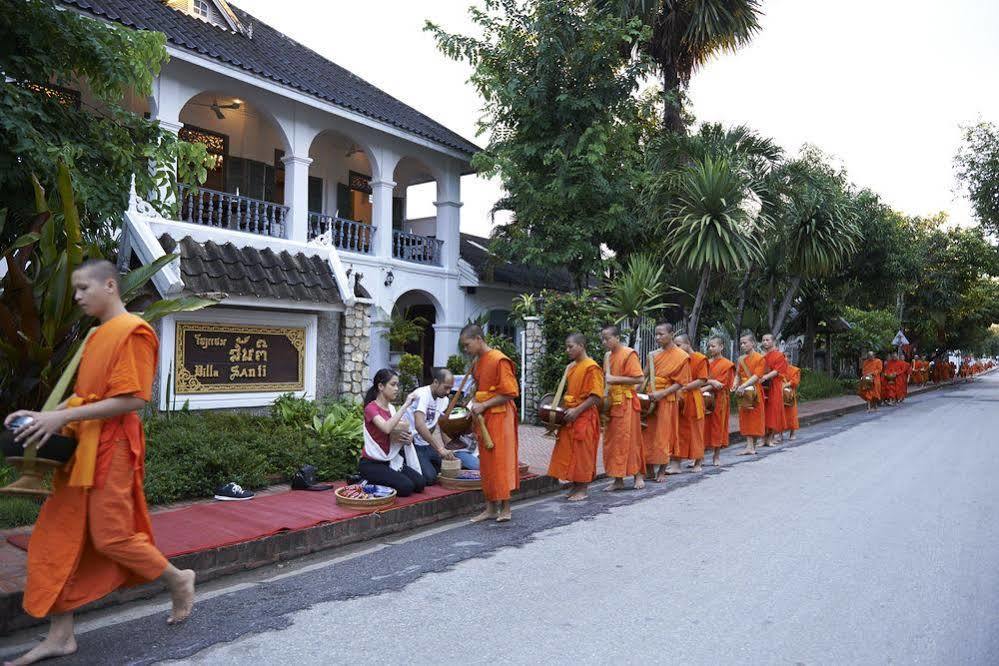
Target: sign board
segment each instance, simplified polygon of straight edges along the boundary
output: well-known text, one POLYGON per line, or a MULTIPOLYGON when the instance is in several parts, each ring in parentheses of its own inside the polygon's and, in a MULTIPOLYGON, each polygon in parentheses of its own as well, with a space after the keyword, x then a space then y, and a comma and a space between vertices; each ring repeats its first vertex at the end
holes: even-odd
POLYGON ((892 346, 898 347, 901 346, 908 345, 909 341, 901 330, 900 330, 895 337, 892 342, 892 346))
POLYGON ((181 321, 176 323, 175 368, 174 390, 176 394, 279 392, 300 391, 305 389, 305 351, 306 327, 280 327, 234 324, 221 324, 181 321))

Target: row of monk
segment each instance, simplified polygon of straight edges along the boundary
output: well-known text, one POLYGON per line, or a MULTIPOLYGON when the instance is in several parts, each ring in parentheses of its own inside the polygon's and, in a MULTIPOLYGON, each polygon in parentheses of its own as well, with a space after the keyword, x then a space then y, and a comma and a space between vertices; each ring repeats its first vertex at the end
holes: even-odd
POLYGON ((909 385, 922 386, 929 382, 939 383, 949 381, 957 376, 970 381, 975 375, 995 367, 992 360, 975 359, 969 356, 962 357, 960 368, 944 354, 939 354, 931 362, 916 353, 910 363, 902 353, 890 352, 884 360, 875 355, 874 351, 868 351, 861 364, 861 375, 858 385, 858 394, 867 404, 868 411, 872 411, 882 404, 900 404, 906 399, 909 385))

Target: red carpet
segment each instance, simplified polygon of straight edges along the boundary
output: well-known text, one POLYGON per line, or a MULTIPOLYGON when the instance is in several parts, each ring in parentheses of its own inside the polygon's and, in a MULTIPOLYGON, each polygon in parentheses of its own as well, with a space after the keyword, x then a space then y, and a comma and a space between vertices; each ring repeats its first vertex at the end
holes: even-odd
MULTIPOLYGON (((325 523, 339 522, 361 514, 361 512, 337 506, 334 492, 289 491, 240 502, 210 502, 151 514, 155 543, 167 558, 253 540, 288 530, 299 530, 325 523)), ((444 489, 438 486, 430 486, 422 493, 399 499, 386 511, 467 491, 444 489)), ((26 551, 30 533, 8 536, 8 542, 26 551)))

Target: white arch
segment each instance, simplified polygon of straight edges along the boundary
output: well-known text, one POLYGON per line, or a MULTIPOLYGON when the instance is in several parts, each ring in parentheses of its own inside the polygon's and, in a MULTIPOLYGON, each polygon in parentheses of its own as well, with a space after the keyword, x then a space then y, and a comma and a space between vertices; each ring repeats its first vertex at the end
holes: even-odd
POLYGON ((248 95, 238 92, 228 92, 222 89, 214 88, 209 88, 197 92, 189 96, 180 106, 178 112, 178 119, 197 97, 202 96, 208 97, 210 96, 239 99, 244 105, 248 106, 269 122, 276 131, 279 140, 286 155, 294 155, 294 146, 288 128, 282 120, 282 115, 271 108, 266 99, 255 95, 248 95))

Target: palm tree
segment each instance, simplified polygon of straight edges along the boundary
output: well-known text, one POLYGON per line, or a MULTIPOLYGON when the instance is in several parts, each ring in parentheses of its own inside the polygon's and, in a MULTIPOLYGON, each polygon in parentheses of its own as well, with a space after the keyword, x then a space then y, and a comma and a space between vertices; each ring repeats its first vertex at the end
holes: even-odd
POLYGON ((605 287, 605 298, 600 307, 604 313, 612 317, 615 324, 623 324, 628 333, 629 346, 634 346, 639 321, 642 317, 670 306, 664 299, 668 288, 664 281, 664 267, 643 254, 635 254, 630 257, 624 270, 608 281, 605 287))
POLYGON ((688 334, 696 341, 699 320, 712 271, 721 273, 747 268, 762 255, 756 231, 758 222, 755 196, 727 159, 707 156, 683 170, 676 178, 675 195, 670 216, 666 224, 667 254, 680 268, 700 272, 698 287, 688 323, 688 334))
POLYGON ((781 198, 780 230, 772 255, 781 258, 786 265, 785 274, 791 276, 786 290, 772 322, 771 332, 776 336, 782 330, 791 306, 803 280, 827 276, 831 274, 856 251, 861 235, 852 198, 842 174, 835 172, 825 163, 822 155, 813 149, 807 149, 801 157, 787 165, 786 189, 781 198))
POLYGON ((597 0, 599 7, 614 11, 625 18, 638 17, 653 30, 646 48, 647 53, 654 61, 662 76, 665 99, 663 123, 667 131, 684 133, 682 97, 693 73, 718 51, 734 51, 748 43, 760 28, 761 0, 597 0))

